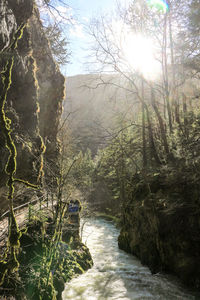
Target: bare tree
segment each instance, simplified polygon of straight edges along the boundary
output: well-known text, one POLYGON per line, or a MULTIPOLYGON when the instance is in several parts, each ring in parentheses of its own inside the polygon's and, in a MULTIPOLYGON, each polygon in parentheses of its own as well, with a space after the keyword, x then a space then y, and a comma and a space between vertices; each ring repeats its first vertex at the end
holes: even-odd
POLYGON ((58 0, 54 1, 50 0, 38 0, 37 3, 39 9, 42 22, 45 34, 49 41, 51 48, 52 53, 56 62, 61 66, 65 65, 65 64, 69 63, 70 56, 71 54, 69 48, 69 39, 67 35, 70 26, 73 26, 73 17, 69 6, 66 0, 58 0))

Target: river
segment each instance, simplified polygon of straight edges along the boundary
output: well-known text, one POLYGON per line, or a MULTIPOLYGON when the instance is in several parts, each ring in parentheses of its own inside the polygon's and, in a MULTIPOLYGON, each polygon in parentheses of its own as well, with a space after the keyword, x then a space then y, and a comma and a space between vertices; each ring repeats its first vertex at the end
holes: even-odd
POLYGON ((172 276, 159 274, 152 275, 149 269, 141 264, 139 260, 133 256, 119 249, 117 243, 117 238, 119 234, 119 230, 110 222, 100 218, 88 219, 84 226, 83 237, 83 241, 89 248, 94 262, 94 266, 84 274, 67 283, 62 295, 64 300, 72 299, 75 300, 126 300, 158 300, 192 300, 200 299, 200 297, 187 290, 172 276))

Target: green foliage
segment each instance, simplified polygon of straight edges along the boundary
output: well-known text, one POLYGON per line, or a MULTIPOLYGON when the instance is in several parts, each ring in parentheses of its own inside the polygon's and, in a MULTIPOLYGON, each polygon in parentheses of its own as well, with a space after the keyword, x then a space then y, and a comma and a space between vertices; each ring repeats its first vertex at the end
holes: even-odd
POLYGON ((140 130, 136 127, 132 127, 126 128, 126 126, 119 135, 111 141, 110 145, 108 145, 105 149, 99 150, 98 154, 96 158, 96 172, 98 180, 104 180, 107 184, 112 193, 112 197, 117 200, 122 201, 129 197, 132 189, 132 185, 131 181, 133 176, 141 165, 142 160, 141 153, 141 145, 140 130))
MULTIPOLYGON (((61 295, 64 288, 64 283, 68 281, 77 274, 81 274, 92 265, 91 257, 88 254, 87 250, 79 240, 70 239, 70 242, 66 243, 62 240, 62 226, 66 226, 66 218, 64 218, 65 211, 57 218, 57 222, 55 223, 50 215, 47 211, 40 212, 32 210, 30 221, 22 235, 20 240, 22 252, 20 252, 19 259, 20 264, 19 275, 21 279, 19 289, 15 289, 21 296, 22 292, 29 300, 42 299, 50 300, 57 299, 56 295, 61 295), (78 252, 76 249, 78 246, 78 252)), ((74 235, 72 231, 70 235, 74 235)))
POLYGON ((91 156, 91 152, 88 148, 87 150, 83 155, 82 151, 79 152, 76 157, 77 162, 76 163, 71 173, 72 178, 73 176, 73 181, 76 187, 78 187, 83 190, 89 188, 92 184, 92 180, 94 169, 94 163, 91 156))
MULTIPOLYGON (((200 114, 197 110, 196 112, 190 111, 181 118, 181 123, 175 126, 172 135, 168 134, 167 138, 171 157, 167 157, 162 144, 162 140, 157 130, 155 144, 162 164, 156 166, 152 159, 150 149, 151 145, 147 136, 147 152, 148 164, 144 170, 142 163, 142 137, 140 127, 128 128, 125 125, 123 130, 112 140, 108 146, 98 152, 96 159, 96 167, 95 172, 96 176, 96 180, 105 182, 111 193, 113 200, 126 206, 125 202, 130 204, 133 201, 143 201, 148 194, 154 193, 161 189, 162 190, 168 186, 181 186, 184 181, 186 186, 188 182, 195 185, 200 179, 200 148, 199 144, 200 138, 200 114), (184 123, 184 117, 187 117, 187 124, 184 123)), ((157 127, 156 119, 152 119, 153 123, 154 135, 157 127)), ((183 192, 184 188, 178 190, 184 199, 183 192)))
POLYGON ((88 148, 84 153, 81 151, 77 151, 75 144, 71 137, 71 135, 66 124, 61 127, 60 133, 60 137, 61 151, 59 160, 59 164, 60 174, 57 179, 58 187, 58 196, 59 202, 62 198, 65 201, 69 199, 73 195, 77 189, 82 192, 86 191, 91 188, 92 184, 92 180, 94 169, 94 163, 92 157, 91 152, 88 148))

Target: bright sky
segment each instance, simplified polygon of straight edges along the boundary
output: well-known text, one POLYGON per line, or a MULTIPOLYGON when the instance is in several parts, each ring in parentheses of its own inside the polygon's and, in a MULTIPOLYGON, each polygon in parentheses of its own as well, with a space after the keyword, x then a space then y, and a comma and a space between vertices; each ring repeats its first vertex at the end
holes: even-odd
MULTIPOLYGON (((73 27, 70 30, 69 34, 71 53, 72 51, 71 59, 71 63, 64 67, 62 71, 64 75, 71 76, 86 73, 84 63, 86 59, 87 53, 87 49, 89 42, 89 38, 84 31, 84 24, 87 24, 91 18, 99 15, 102 13, 109 13, 113 10, 115 6, 116 0, 70 0, 66 2, 71 6, 72 14, 77 20, 73 27)), ((123 0, 124 3, 127 0, 123 0)))
MULTIPOLYGON (((106 14, 112 15, 116 8, 117 0, 67 0, 68 8, 62 6, 62 0, 53 0, 57 3, 56 8, 65 16, 72 16, 72 20, 73 24, 67 25, 68 29, 66 33, 70 44, 71 57, 70 58, 70 63, 60 68, 62 72, 65 76, 75 76, 73 75, 88 73, 87 71, 86 62, 91 60, 88 57, 90 52, 89 50, 91 46, 92 40, 86 32, 85 27, 89 24, 91 19, 99 17, 106 14)), ((127 71, 123 65, 124 71, 130 72, 130 70, 141 73, 147 79, 153 79, 160 73, 160 67, 155 58, 155 46, 153 40, 148 39, 147 37, 134 34, 130 29, 124 27, 122 23, 118 22, 112 22, 108 28, 111 33, 115 32, 114 39, 119 38, 119 42, 123 40, 123 44, 126 47, 121 47, 120 45, 122 56, 127 63, 127 71)), ((148 0, 152 7, 156 5, 167 4, 162 0, 148 0)), ((118 3, 125 5, 131 2, 131 0, 118 0, 118 3)), ((157 8, 166 11, 167 7, 160 7, 157 8)), ((58 22, 60 17, 58 13, 56 19, 58 22)), ((63 19, 61 19, 62 23, 63 19)), ((120 67, 120 60, 119 65, 120 67)))

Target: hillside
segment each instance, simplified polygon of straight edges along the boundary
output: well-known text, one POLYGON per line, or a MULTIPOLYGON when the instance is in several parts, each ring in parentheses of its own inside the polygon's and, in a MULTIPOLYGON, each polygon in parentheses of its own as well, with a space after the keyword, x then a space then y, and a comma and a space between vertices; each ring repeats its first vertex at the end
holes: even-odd
POLYGON ((70 129, 71 127, 72 134, 79 148, 84 151, 88 148, 92 151, 93 155, 97 153, 98 147, 102 148, 110 137, 114 128, 118 128, 119 124, 118 120, 130 118, 130 119, 136 115, 137 109, 135 103, 135 98, 134 94, 131 94, 125 82, 119 76, 113 75, 100 75, 79 75, 66 78, 66 99, 64 102, 64 109, 63 118, 68 117, 70 129))

